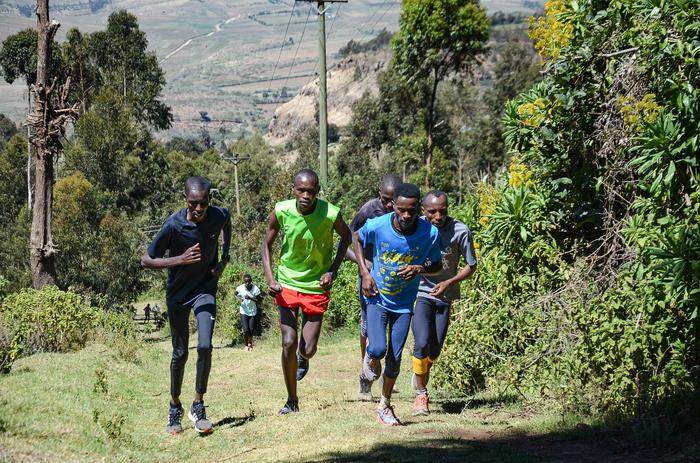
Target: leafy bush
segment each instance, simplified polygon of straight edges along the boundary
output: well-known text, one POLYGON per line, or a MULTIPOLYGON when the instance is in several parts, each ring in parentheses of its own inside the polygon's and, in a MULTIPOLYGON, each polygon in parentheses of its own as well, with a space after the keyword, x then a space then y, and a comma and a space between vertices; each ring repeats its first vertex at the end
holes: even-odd
POLYGON ((62 291, 54 286, 47 286, 40 290, 32 289, 24 289, 5 298, 0 307, 0 356, 3 372, 9 371, 11 365, 17 358, 40 352, 64 352, 84 347, 89 340, 98 339, 112 344, 120 355, 126 358, 133 357, 136 343, 136 329, 129 319, 123 315, 104 311, 93 306, 80 295, 69 291, 62 291))
POLYGON ((357 326, 360 318, 360 310, 358 296, 358 270, 356 265, 349 261, 345 261, 341 266, 338 274, 334 282, 331 290, 332 296, 327 313, 324 316, 325 326, 331 329, 335 329, 345 326, 357 326))
POLYGON ((434 378, 440 386, 471 392, 481 383, 497 389, 555 399, 564 410, 616 417, 645 414, 665 407, 664 415, 691 409, 700 385, 700 349, 697 341, 700 294, 700 216, 697 168, 700 150, 697 140, 700 93, 691 82, 697 81, 700 58, 695 42, 700 14, 687 0, 672 2, 582 2, 573 6, 557 1, 547 2, 547 16, 533 23, 533 34, 539 51, 548 59, 546 79, 508 104, 504 118, 506 144, 514 158, 510 169, 474 195, 480 206, 459 211, 475 223, 475 242, 479 244, 480 267, 475 279, 466 284, 465 299, 456 305, 450 337, 436 369, 434 378))

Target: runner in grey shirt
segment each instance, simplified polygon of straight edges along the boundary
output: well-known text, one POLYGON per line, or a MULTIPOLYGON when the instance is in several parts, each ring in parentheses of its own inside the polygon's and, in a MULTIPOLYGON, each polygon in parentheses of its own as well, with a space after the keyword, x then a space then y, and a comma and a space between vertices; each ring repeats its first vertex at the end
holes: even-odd
POLYGON ((429 415, 427 386, 429 379, 430 368, 439 356, 447 332, 452 302, 460 298, 460 282, 472 275, 476 268, 476 260, 471 231, 465 224, 448 215, 448 197, 443 191, 435 190, 428 193, 423 199, 423 211, 425 218, 439 229, 442 247, 442 271, 436 274, 422 276, 412 324, 414 339, 413 367, 414 375, 414 384, 417 394, 413 407, 413 415, 429 415), (459 262, 463 258, 466 264, 463 268, 459 270, 459 262))

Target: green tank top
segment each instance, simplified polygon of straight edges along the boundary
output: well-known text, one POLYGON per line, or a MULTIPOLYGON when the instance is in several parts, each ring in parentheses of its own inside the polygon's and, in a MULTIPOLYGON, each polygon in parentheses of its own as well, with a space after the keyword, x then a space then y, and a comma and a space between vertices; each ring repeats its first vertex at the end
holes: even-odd
POLYGON ((333 227, 339 212, 339 208, 323 200, 318 199, 315 209, 311 214, 305 215, 300 214, 296 207, 296 200, 289 200, 278 202, 275 206, 275 214, 284 235, 281 251, 281 258, 277 270, 277 281, 284 287, 301 292, 312 294, 322 294, 326 291, 320 287, 319 278, 331 268, 334 252, 333 227))

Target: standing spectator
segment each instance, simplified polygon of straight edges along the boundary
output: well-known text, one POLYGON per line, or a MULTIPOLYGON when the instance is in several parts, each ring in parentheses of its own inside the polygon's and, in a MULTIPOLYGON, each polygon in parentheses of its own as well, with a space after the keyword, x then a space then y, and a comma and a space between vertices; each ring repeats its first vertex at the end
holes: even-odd
POLYGON ((241 327, 246 351, 251 351, 253 347, 252 340, 254 332, 256 319, 258 312, 257 304, 261 301, 263 296, 260 289, 252 283, 252 278, 249 274, 245 274, 243 278, 245 283, 236 288, 236 295, 241 300, 240 309, 241 327))

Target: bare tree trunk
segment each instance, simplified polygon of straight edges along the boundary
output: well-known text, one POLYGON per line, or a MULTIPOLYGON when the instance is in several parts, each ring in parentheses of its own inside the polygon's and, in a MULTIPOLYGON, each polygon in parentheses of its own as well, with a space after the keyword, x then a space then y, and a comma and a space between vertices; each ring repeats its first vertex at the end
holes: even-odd
POLYGON ((430 99, 427 126, 427 141, 425 165, 426 170, 425 183, 425 188, 430 189, 430 179, 432 167, 432 156, 434 145, 433 137, 435 104, 437 87, 439 82, 437 74, 437 70, 435 70, 432 90, 430 99))
POLYGON ((52 194, 54 175, 53 159, 60 149, 59 132, 56 128, 53 120, 55 116, 51 98, 56 79, 51 80, 50 58, 53 39, 59 26, 57 22, 50 22, 48 0, 38 0, 36 9, 38 34, 38 49, 37 78, 34 87, 34 112, 28 117, 33 128, 32 143, 35 147, 35 199, 32 215, 32 223, 30 239, 30 270, 34 288, 40 288, 47 284, 55 284, 56 276, 54 259, 56 252, 51 233, 52 194))
MULTIPOLYGON (((32 194, 31 171, 32 156, 31 133, 31 126, 29 123, 27 126, 27 164, 26 173, 27 183, 28 205, 28 210, 31 211, 32 209, 32 194)), ((28 114, 30 114, 32 109, 31 104, 31 86, 27 84, 28 96, 27 100, 28 106, 28 114)))

